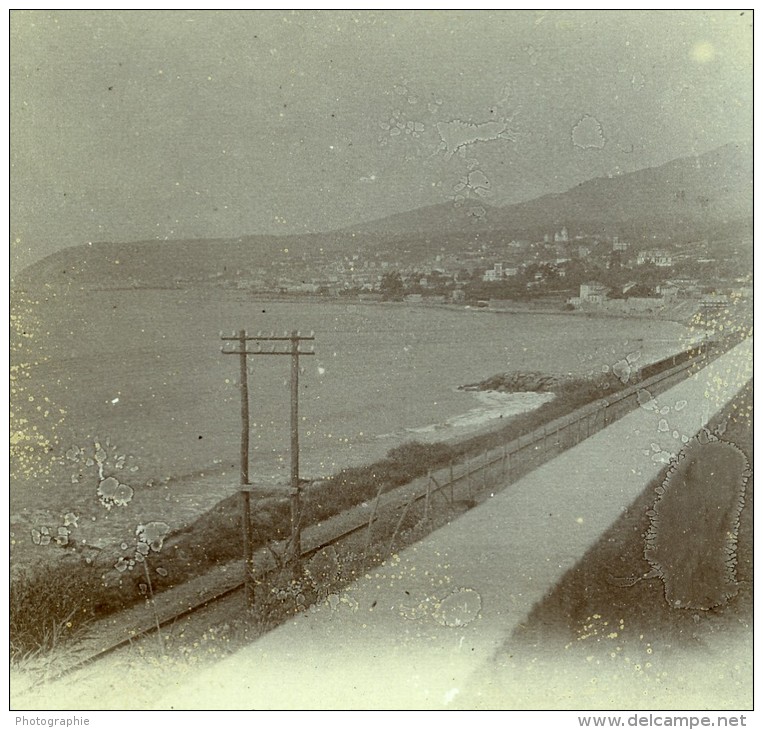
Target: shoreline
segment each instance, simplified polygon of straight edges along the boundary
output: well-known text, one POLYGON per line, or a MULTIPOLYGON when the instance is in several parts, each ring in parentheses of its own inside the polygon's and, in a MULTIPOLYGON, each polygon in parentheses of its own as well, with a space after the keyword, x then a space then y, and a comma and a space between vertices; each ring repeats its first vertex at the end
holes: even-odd
MULTIPOLYGON (((356 297, 326 296, 307 294, 286 294, 262 292, 250 293, 235 289, 217 289, 206 286, 191 288, 161 287, 83 287, 73 291, 69 288, 52 286, 46 290, 19 289, 15 291, 16 296, 27 296, 42 297, 58 293, 68 296, 83 294, 118 292, 133 292, 138 295, 153 292, 198 295, 207 302, 212 294, 229 296, 233 299, 254 304, 267 302, 367 306, 398 308, 403 307, 437 309, 464 313, 557 315, 603 319, 669 321, 689 326, 693 315, 671 316, 670 308, 655 302, 655 307, 664 310, 655 312, 634 311, 630 312, 614 312, 590 308, 568 310, 564 308, 566 301, 561 300, 555 305, 515 301, 509 306, 480 307, 475 304, 427 301, 418 302, 371 300, 356 297)), ((679 304, 691 304, 695 310, 700 304, 700 300, 680 300, 679 304)))
MULTIPOLYGON (((116 542, 124 535, 130 537, 138 521, 165 520, 174 526, 186 525, 191 521, 189 513, 195 510, 200 515, 209 508, 210 498, 222 499, 235 492, 238 484, 238 463, 235 455, 223 463, 219 461, 180 461, 165 471, 148 463, 144 471, 144 461, 136 461, 141 467, 141 479, 132 485, 136 491, 129 510, 120 507, 105 515, 99 504, 85 500, 91 494, 80 491, 83 487, 74 487, 64 492, 62 486, 71 476, 68 461, 61 470, 57 462, 55 469, 61 472, 62 479, 44 494, 48 501, 38 509, 28 509, 28 498, 21 495, 22 481, 14 479, 11 488, 14 506, 14 517, 20 517, 14 529, 17 546, 26 545, 30 554, 38 557, 44 551, 32 545, 27 527, 39 530, 41 526, 56 527, 61 515, 71 512, 81 512, 89 519, 97 518, 100 528, 118 536, 116 542), (59 491, 62 496, 58 502, 51 501, 59 496, 59 491)), ((301 476, 304 480, 315 481, 331 478, 344 468, 357 469, 384 459, 389 450, 414 441, 430 444, 440 442, 451 446, 490 434, 525 418, 533 416, 545 404, 541 402, 511 413, 488 412, 470 400, 462 403, 462 409, 447 415, 417 413, 423 422, 407 426, 400 420, 386 424, 390 439, 378 441, 372 434, 351 444, 332 444, 336 450, 301 454, 302 470, 301 476)), ((383 317, 387 321, 389 313, 400 313, 404 311, 431 312, 436 309, 467 314, 478 311, 494 314, 509 313, 514 310, 485 310, 449 305, 413 305, 409 303, 377 302, 344 302, 354 308, 362 304, 386 304, 383 317)), ((250 477, 255 483, 273 485, 288 484, 288 458, 285 453, 276 470, 269 470, 269 461, 251 461, 250 477), (258 468, 264 469, 261 475, 256 473, 258 468)), ((238 292, 200 292, 196 290, 176 290, 179 298, 187 298, 192 306, 197 295, 206 299, 248 302, 249 298, 238 292)), ((442 378, 433 369, 428 380, 437 383, 436 399, 440 401, 442 394, 442 378)), ((462 374, 447 387, 457 383, 465 384, 472 382, 471 375, 462 374)), ((481 328, 486 332, 493 332, 496 326, 489 320, 481 320, 481 328)), ((485 374, 499 373, 506 364, 494 363, 485 374)), ((288 303, 305 303, 306 297, 280 299, 288 303)), ((87 306, 94 305, 99 295, 94 293, 87 306)), ((317 300, 338 309, 334 301, 317 300)), ((114 443, 127 443, 127 439, 117 439, 111 434, 114 443)), ((676 351, 687 345, 676 342, 676 351)), ((538 309, 524 313, 548 313, 538 309)), ((204 444, 208 443, 206 431, 198 431, 205 436, 204 444)), ((534 323, 526 320, 527 327, 534 328, 534 323)), ((471 373, 474 364, 466 361, 471 373)), ((161 297, 164 291, 155 293, 161 297)))
POLYGON ((462 440, 475 436, 511 422, 513 418, 533 412, 557 396, 552 392, 544 393, 533 391, 518 391, 510 393, 495 390, 475 390, 470 392, 480 404, 462 413, 449 417, 445 422, 404 429, 405 433, 410 435, 414 441, 422 441, 427 443, 442 442, 449 444, 456 444, 462 440))
MULTIPOLYGON (((314 524, 341 513, 353 506, 372 499, 374 495, 408 483, 426 473, 427 469, 437 469, 476 453, 487 450, 587 405, 602 394, 594 383, 593 390, 583 384, 568 391, 562 387, 560 395, 495 427, 480 428, 478 433, 463 434, 453 445, 441 441, 430 444, 411 442, 389 454, 387 459, 358 468, 345 469, 319 484, 312 485, 318 490, 304 504, 304 525, 314 524)), ((234 490, 202 515, 193 520, 187 528, 167 534, 167 543, 176 553, 167 554, 161 575, 169 578, 154 578, 154 588, 158 592, 205 572, 214 565, 236 556, 238 552, 231 547, 240 533, 240 525, 236 524, 238 505, 234 490), (191 573, 180 577, 193 564, 191 573)), ((107 570, 102 579, 107 583, 102 600, 105 606, 122 596, 122 577, 129 585, 140 577, 121 573, 114 561, 119 557, 112 546, 93 558, 92 566, 98 571, 107 570)), ((261 517, 263 523, 258 526, 259 537, 266 542, 289 532, 288 497, 268 505, 261 517)), ((75 566, 54 559, 49 565, 73 574, 75 566)), ((613 390, 619 390, 618 382, 612 381, 613 390)), ((176 503, 181 497, 174 495, 176 503)))

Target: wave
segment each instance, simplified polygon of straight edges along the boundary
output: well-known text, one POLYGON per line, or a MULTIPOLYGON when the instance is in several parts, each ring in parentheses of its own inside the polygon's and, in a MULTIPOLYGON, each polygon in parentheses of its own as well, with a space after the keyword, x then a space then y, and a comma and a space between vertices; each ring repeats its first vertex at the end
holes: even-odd
POLYGON ((417 437, 425 439, 428 437, 439 440, 461 437, 466 433, 481 429, 496 420, 510 418, 535 409, 554 398, 555 394, 548 392, 524 392, 506 393, 495 391, 478 391, 471 394, 482 404, 461 414, 452 417, 443 422, 419 427, 405 429, 407 433, 416 434, 417 437))

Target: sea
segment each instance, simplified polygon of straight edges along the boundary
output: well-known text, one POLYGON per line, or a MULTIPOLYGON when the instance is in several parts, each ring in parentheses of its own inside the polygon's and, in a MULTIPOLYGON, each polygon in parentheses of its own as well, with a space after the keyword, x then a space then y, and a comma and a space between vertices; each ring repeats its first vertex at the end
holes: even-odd
MULTIPOLYGON (((251 334, 313 333, 314 353, 299 359, 298 414, 300 477, 313 479, 385 456, 389 449, 407 441, 452 441, 538 407, 553 394, 464 391, 458 388, 508 370, 584 376, 605 372, 625 359, 640 366, 680 350, 698 336, 679 323, 646 318, 597 317, 563 313, 526 313, 416 304, 264 300, 242 291, 156 290, 55 291, 14 299, 12 323, 12 442, 21 449, 12 463, 11 504, 19 508, 27 502, 26 488, 77 490, 76 476, 67 468, 66 453, 94 451, 93 444, 104 444, 130 468, 130 479, 153 481, 213 473, 237 475, 240 467, 241 403, 238 357, 224 354, 222 336, 244 328, 251 334)), ((250 475, 254 483, 288 482, 290 466, 290 357, 250 355, 248 361, 250 416, 250 475)))

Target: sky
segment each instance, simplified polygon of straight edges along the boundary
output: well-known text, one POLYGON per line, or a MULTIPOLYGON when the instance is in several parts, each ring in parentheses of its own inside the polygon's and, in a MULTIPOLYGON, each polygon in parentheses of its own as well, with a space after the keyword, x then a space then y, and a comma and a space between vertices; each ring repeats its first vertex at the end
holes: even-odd
POLYGON ((564 190, 593 177, 620 174, 752 138, 752 19, 750 11, 126 11, 35 11, 10 13, 11 267, 20 268, 61 248, 87 242, 212 238, 328 231, 407 210, 469 198, 496 206, 564 190))

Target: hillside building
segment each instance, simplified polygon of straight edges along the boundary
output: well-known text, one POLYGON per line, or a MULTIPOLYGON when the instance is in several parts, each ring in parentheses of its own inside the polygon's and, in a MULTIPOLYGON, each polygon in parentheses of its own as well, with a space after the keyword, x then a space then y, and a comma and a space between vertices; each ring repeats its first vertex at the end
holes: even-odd
POLYGON ((667 251, 660 249, 648 249, 638 253, 637 258, 637 265, 641 266, 648 264, 652 264, 658 267, 669 267, 673 266, 673 259, 671 254, 667 251))

